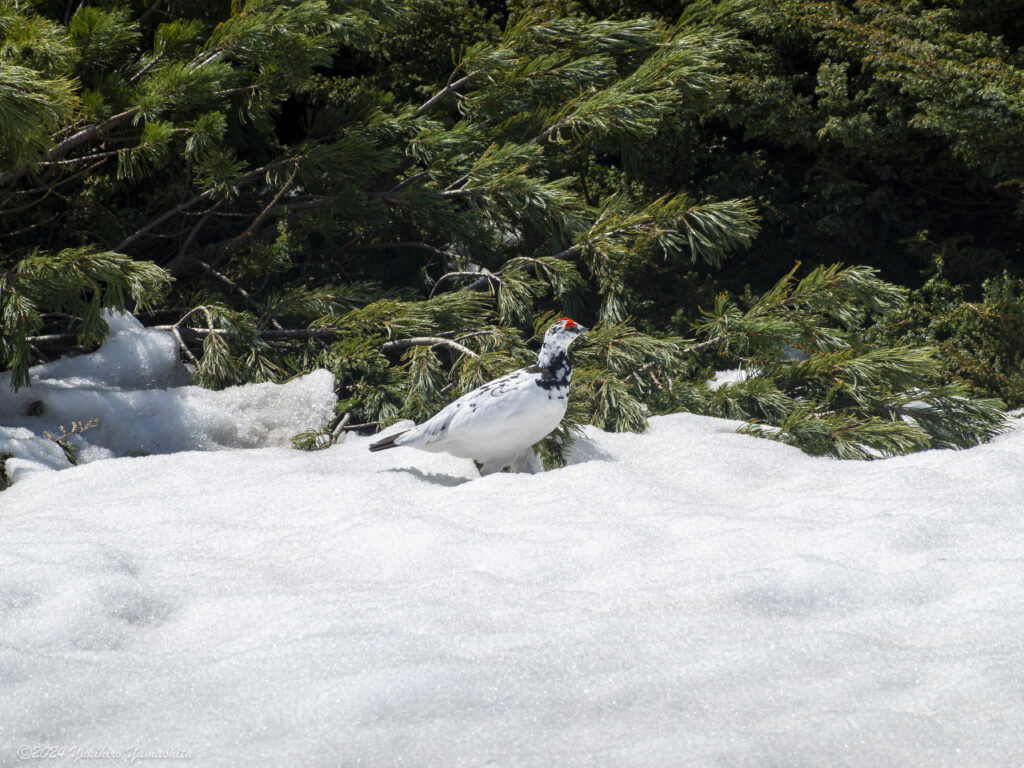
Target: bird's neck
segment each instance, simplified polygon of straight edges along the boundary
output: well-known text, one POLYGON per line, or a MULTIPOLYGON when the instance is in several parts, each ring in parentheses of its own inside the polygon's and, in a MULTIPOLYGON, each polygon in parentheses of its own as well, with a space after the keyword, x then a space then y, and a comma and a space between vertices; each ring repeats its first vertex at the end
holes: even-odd
POLYGON ((544 345, 539 353, 537 366, 550 372, 549 378, 560 384, 570 382, 572 373, 566 349, 561 347, 544 345))

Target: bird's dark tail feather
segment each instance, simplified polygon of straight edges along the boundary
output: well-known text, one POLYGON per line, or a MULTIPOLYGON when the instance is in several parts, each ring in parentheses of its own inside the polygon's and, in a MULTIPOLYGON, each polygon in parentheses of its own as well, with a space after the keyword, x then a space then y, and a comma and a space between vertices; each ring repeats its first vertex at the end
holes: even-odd
POLYGON ((404 430, 372 444, 370 445, 369 449, 371 452, 375 452, 392 448, 398 447, 395 443, 396 439, 405 434, 409 430, 404 430))

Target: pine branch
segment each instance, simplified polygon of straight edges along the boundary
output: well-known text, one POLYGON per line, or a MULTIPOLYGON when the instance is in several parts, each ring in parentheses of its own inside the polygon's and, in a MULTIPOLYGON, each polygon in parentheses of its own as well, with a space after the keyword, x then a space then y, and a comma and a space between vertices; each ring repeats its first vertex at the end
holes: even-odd
MULTIPOLYGON (((214 195, 217 190, 214 187, 196 195, 154 219, 141 228, 117 245, 113 250, 121 253, 130 244, 167 220, 178 214, 188 210, 196 204, 214 195)), ((290 161, 293 158, 280 158, 261 167, 240 176, 233 180, 233 184, 238 185, 247 183, 258 178, 273 168, 290 161)))
POLYGON ((480 76, 483 72, 472 72, 455 81, 450 83, 417 108, 417 110, 413 113, 413 117, 418 117, 428 111, 434 106, 448 95, 456 91, 463 86, 469 84, 480 76))
POLYGON ((165 269, 173 275, 183 268, 186 262, 186 254, 192 242, 211 217, 224 202, 224 199, 218 201, 208 210, 207 210, 190 230, 184 241, 180 247, 176 256, 169 262, 165 265, 165 269))
POLYGON ((479 358, 478 354, 466 347, 453 340, 439 337, 415 337, 417 338, 404 339, 388 342, 380 348, 384 353, 404 351, 414 346, 444 347, 471 358, 479 358))
POLYGON ((60 216, 60 213, 55 213, 49 218, 41 222, 34 223, 17 230, 0 234, 0 239, 12 238, 23 234, 46 226, 57 220, 60 216))
MULTIPOLYGON (((79 146, 99 136, 104 132, 120 125, 127 121, 139 112, 140 107, 135 107, 82 129, 45 153, 42 160, 48 162, 62 159, 67 153, 79 146)), ((0 173, 0 186, 9 184, 19 179, 31 170, 32 164, 27 164, 15 169, 0 173)))
POLYGON ((262 221, 266 219, 270 212, 277 204, 293 183, 299 171, 299 162, 300 158, 296 158, 295 166, 291 174, 287 180, 268 203, 251 223, 246 230, 231 240, 223 249, 224 254, 229 253, 234 250, 243 242, 250 237, 262 221))
POLYGON ((486 287, 496 283, 500 286, 502 282, 500 278, 494 274, 483 273, 479 272, 470 272, 461 271, 447 273, 438 279, 430 293, 428 298, 434 298, 437 294, 442 284, 451 280, 463 277, 468 277, 479 278, 466 288, 468 290, 481 290, 486 287), (481 288, 474 288, 479 283, 481 288))
POLYGON ((366 250, 389 249, 401 249, 405 248, 423 250, 438 256, 446 258, 452 256, 449 252, 422 242, 410 241, 398 241, 396 242, 385 242, 343 246, 343 250, 366 250))
MULTIPOLYGON (((333 329, 315 328, 303 329, 257 329, 257 336, 269 341, 305 340, 316 339, 331 341, 345 336, 345 331, 333 329)), ((387 353, 403 351, 415 346, 444 347, 459 354, 472 358, 480 357, 477 353, 454 340, 437 337, 417 337, 388 342, 381 346, 381 351, 387 353)), ((209 328, 193 328, 181 325, 189 315, 206 308, 196 308, 175 324, 149 326, 150 329, 177 332, 192 341, 200 340, 210 335, 224 335, 227 331, 215 327, 212 318, 208 318, 209 328)), ((29 343, 51 348, 69 346, 79 338, 75 333, 60 333, 25 337, 29 343)))

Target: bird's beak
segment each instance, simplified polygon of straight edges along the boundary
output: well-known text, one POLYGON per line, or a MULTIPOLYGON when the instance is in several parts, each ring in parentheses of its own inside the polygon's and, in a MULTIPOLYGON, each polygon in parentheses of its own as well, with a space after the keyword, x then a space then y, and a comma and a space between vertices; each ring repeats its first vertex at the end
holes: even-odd
POLYGON ((588 333, 589 329, 577 323, 578 332, 582 335, 588 333))

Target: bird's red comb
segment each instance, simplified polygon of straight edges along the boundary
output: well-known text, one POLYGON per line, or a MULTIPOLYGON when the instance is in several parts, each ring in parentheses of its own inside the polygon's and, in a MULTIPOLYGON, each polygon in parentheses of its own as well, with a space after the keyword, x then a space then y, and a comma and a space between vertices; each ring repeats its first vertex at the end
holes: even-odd
POLYGON ((559 322, 564 322, 566 328, 571 328, 579 325, 569 317, 563 317, 559 319, 559 322))

